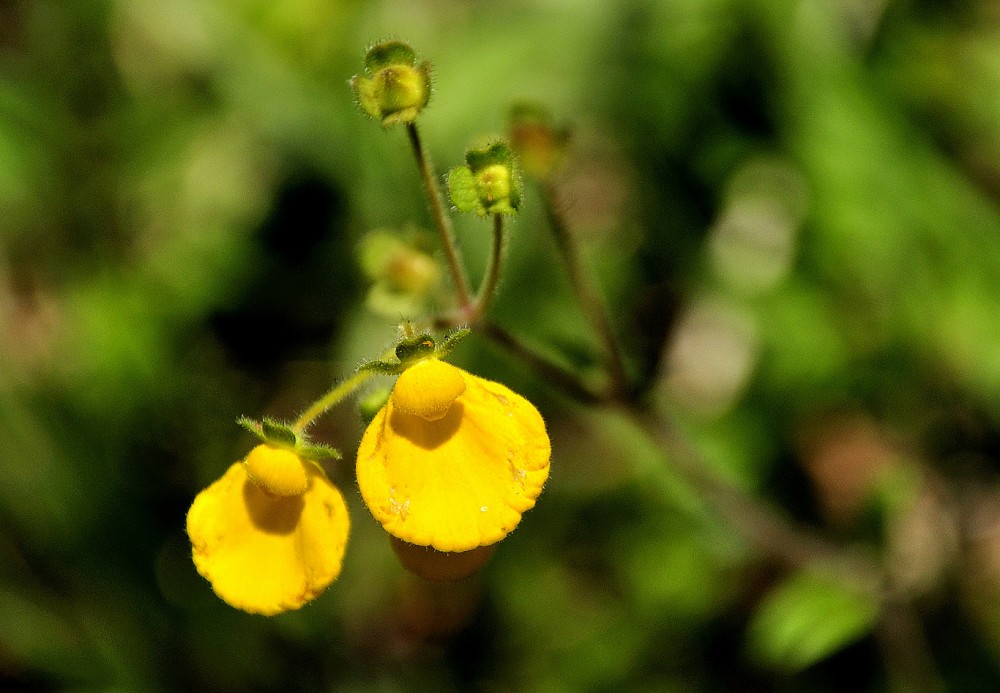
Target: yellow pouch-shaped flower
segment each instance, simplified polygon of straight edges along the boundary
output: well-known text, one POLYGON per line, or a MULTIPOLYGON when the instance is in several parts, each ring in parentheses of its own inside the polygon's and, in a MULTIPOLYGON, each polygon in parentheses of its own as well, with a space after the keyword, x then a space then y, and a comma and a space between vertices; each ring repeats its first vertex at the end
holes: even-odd
POLYGON ((187 529, 192 545, 194 562, 198 570, 210 583, 218 596, 233 607, 252 613, 271 615, 299 608, 319 595, 339 575, 349 529, 349 518, 343 497, 315 463, 303 461, 302 467, 308 477, 308 489, 298 495, 275 495, 249 478, 245 463, 236 463, 218 480, 198 494, 187 515, 187 529))
POLYGON ((517 526, 523 513, 533 506, 549 474, 550 444, 542 417, 530 402, 504 386, 473 375, 432 357, 412 366, 399 376, 387 403, 368 426, 358 449, 357 476, 362 497, 374 516, 392 536, 418 546, 429 546, 441 552, 463 552, 498 542, 517 526))

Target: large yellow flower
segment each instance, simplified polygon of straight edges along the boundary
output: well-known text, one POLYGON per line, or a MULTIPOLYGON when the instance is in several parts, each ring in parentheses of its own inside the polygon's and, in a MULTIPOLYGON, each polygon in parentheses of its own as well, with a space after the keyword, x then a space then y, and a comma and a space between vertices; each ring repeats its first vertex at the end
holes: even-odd
POLYGON ((210 583, 218 596, 232 606, 251 613, 271 615, 299 608, 319 595, 339 575, 349 529, 349 520, 344 499, 319 466, 289 450, 260 444, 242 462, 234 463, 221 478, 198 494, 187 515, 187 529, 192 545, 194 562, 198 570, 210 583))
POLYGON ((464 552, 498 542, 517 526, 523 513, 535 504, 549 473, 550 444, 541 415, 527 400, 502 385, 478 377, 433 357, 410 367, 399 376, 388 401, 368 426, 358 450, 357 477, 364 502, 389 534, 405 542, 443 552, 464 552))

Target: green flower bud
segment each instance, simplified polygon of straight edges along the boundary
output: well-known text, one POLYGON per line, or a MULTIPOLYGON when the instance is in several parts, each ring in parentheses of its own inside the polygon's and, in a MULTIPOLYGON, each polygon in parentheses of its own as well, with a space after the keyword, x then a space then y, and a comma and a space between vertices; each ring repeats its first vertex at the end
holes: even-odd
POLYGON ((449 174, 448 181, 450 196, 456 209, 463 212, 474 212, 480 216, 495 214, 514 214, 520 206, 521 194, 521 184, 518 168, 512 151, 506 142, 498 141, 484 147, 471 149, 466 152, 466 165, 454 168, 449 174))
POLYGON ((426 235, 419 230, 409 229, 401 233, 378 230, 367 233, 359 245, 359 256, 360 264, 365 273, 373 282, 366 299, 367 306, 374 312, 391 318, 422 313, 440 282, 440 272, 438 264, 427 248, 426 235))
POLYGON ((363 75, 356 75, 349 81, 356 100, 363 112, 379 121, 386 127, 414 121, 419 113, 428 103, 431 90, 429 64, 425 61, 418 64, 413 49, 407 44, 400 41, 387 41, 372 46, 365 56, 365 71, 363 75))
POLYGON ((398 342, 395 348, 395 356, 403 363, 408 363, 417 361, 427 357, 434 353, 436 346, 434 339, 428 334, 425 333, 409 337, 405 337, 398 342))

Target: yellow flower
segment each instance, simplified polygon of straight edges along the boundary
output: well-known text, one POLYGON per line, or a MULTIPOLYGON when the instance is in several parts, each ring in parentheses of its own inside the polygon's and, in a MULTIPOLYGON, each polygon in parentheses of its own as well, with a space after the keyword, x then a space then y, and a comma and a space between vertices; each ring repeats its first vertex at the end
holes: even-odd
POLYGON ((316 463, 301 458, 292 451, 259 444, 247 457, 245 463, 234 463, 221 478, 198 494, 187 515, 187 529, 192 545, 194 562, 198 570, 210 583, 218 596, 233 607, 252 613, 271 615, 299 608, 319 595, 339 575, 349 529, 349 519, 343 497, 316 463))
POLYGON ((550 444, 541 415, 527 400, 500 384, 483 379, 431 357, 408 368, 399 377, 386 404, 368 426, 358 449, 357 480, 366 505, 389 534, 407 543, 449 553, 469 551, 498 542, 516 527, 525 511, 533 507, 549 473, 550 444))

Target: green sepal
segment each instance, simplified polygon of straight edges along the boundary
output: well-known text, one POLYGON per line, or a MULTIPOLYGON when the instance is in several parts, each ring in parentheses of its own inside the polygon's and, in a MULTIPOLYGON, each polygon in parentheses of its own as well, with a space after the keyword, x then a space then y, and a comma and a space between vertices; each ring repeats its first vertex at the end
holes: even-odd
POLYGON ((473 331, 467 327, 460 327, 450 331, 443 337, 441 342, 436 351, 437 357, 444 357, 450 354, 459 343, 473 331))
POLYGON ((480 206, 478 193, 475 179, 471 170, 468 166, 459 166, 454 168, 449 172, 447 181, 449 190, 449 195, 455 208, 461 212, 468 213, 475 212, 480 206))
POLYGON ((485 168, 492 165, 500 165, 510 167, 514 166, 515 160, 513 152, 508 144, 500 139, 483 147, 471 148, 465 153, 466 162, 473 173, 479 173, 485 168))
POLYGON ((391 40, 374 44, 368 49, 364 61, 366 71, 375 72, 386 67, 397 65, 413 66, 416 61, 416 54, 412 47, 406 43, 398 40, 391 40))
POLYGON ((374 80, 358 75, 351 78, 349 83, 355 97, 356 102, 365 114, 375 119, 381 119, 381 111, 376 93, 374 80))
POLYGON ((295 452, 302 457, 311 460, 318 462, 329 459, 339 460, 343 458, 340 451, 330 446, 320 444, 310 443, 296 448, 295 452))
POLYGON ((403 364, 397 362, 393 362, 381 360, 375 360, 364 363, 358 367, 358 372, 372 372, 381 375, 397 375, 404 370, 403 364))
POLYGON ((289 425, 268 417, 263 418, 259 421, 244 416, 237 419, 237 424, 256 436, 264 443, 278 447, 295 449, 300 439, 289 425))
POLYGON ((260 423, 264 441, 278 446, 294 448, 298 441, 297 435, 287 424, 268 417, 263 417, 260 423))
POLYGON ((260 422, 245 416, 242 416, 237 419, 236 423, 243 428, 256 436, 261 440, 266 442, 265 437, 260 422))
POLYGON ((437 345, 431 335, 425 333, 418 335, 402 339, 395 347, 395 353, 400 362, 406 364, 421 359, 434 353, 437 345))

